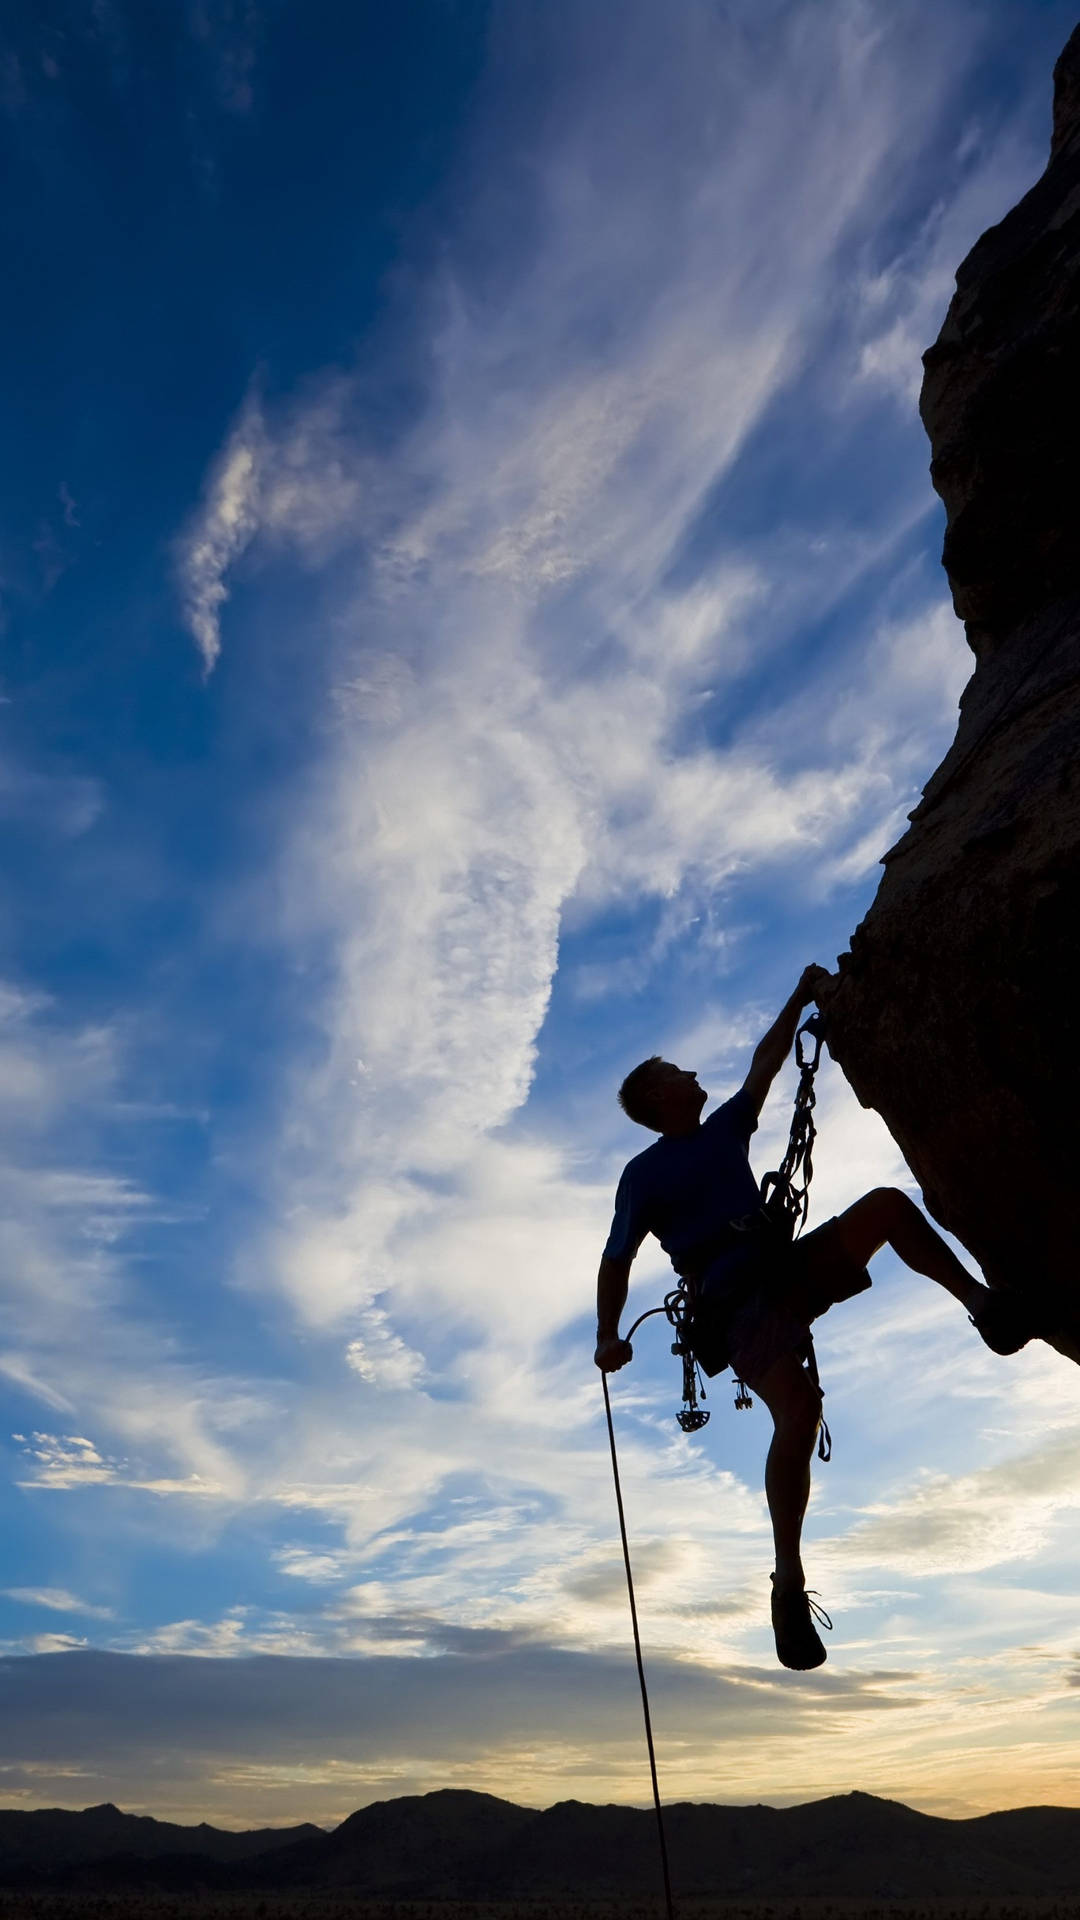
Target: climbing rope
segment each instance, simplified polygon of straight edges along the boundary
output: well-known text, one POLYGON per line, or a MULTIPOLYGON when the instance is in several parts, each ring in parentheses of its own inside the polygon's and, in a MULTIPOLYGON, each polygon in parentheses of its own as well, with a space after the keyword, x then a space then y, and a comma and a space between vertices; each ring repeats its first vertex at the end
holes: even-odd
POLYGON ((626 1576, 634 1644, 641 1696, 654 1804, 656 1816, 666 1908, 667 1920, 675 1920, 662 1807, 656 1765, 655 1750, 638 1622, 630 1556, 623 1504, 607 1375, 601 1372, 619 1524, 626 1576))

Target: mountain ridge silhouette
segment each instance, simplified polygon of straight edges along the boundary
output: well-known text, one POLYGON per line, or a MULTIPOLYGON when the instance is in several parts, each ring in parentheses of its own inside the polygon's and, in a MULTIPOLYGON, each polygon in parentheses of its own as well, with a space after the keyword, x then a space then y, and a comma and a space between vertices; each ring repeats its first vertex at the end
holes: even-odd
MULTIPOLYGON (((52 1809, 0 1811, 0 1885, 95 1890, 130 1888, 236 1891, 335 1889, 380 1898, 512 1900, 571 1894, 580 1899, 641 1898, 659 1889, 655 1818, 652 1810, 569 1800, 536 1810, 464 1788, 374 1802, 329 1831, 310 1825, 230 1832, 205 1824, 189 1827, 122 1812, 110 1803, 78 1812, 52 1809)), ((923 1813, 898 1802, 855 1791, 785 1808, 676 1802, 664 1811, 674 1887, 678 1893, 760 1899, 816 1895, 905 1899, 957 1895, 1057 1895, 1073 1893, 1080 1882, 1080 1809, 1033 1806, 955 1820, 923 1813)))

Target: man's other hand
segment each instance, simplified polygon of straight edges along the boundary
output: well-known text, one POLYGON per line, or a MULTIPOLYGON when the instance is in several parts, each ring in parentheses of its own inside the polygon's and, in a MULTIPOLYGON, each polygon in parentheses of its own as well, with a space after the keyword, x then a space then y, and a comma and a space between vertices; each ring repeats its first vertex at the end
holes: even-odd
POLYGON ((816 964, 811 964, 804 969, 800 978, 796 992, 800 1005, 804 1008, 816 1000, 818 989, 831 977, 826 968, 816 964))
POLYGON ((630 1342, 615 1335, 598 1339, 594 1357, 596 1366, 606 1373, 618 1370, 633 1359, 632 1348, 630 1342))

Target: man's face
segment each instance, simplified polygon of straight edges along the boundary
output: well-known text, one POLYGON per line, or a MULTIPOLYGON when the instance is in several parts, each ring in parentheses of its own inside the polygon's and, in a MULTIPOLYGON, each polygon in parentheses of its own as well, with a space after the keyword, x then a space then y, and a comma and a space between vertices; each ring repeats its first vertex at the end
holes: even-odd
POLYGON ((662 1061, 655 1070, 654 1077, 657 1104, 663 1131, 676 1130, 695 1123, 708 1098, 707 1092, 699 1085, 696 1072, 662 1061))

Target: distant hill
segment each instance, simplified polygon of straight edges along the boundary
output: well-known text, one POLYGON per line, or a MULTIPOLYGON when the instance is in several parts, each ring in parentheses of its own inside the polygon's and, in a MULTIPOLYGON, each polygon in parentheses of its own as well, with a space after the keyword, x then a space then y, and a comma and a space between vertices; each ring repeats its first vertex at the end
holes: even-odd
MULTIPOLYGON (((477 1792, 446 1790, 376 1803, 353 1814, 330 1834, 310 1825, 232 1834, 206 1825, 186 1827, 122 1813, 110 1805, 84 1811, 0 1812, 0 1885, 96 1890, 147 1887, 176 1891, 204 1887, 225 1891, 334 1889, 374 1898, 517 1900, 530 1898, 641 1899, 660 1889, 653 1811, 568 1801, 538 1812, 477 1792)), ((1028 1808, 963 1820, 940 1819, 867 1794, 855 1793, 783 1809, 678 1803, 665 1816, 675 1892, 755 1900, 818 1896, 910 1900, 949 1896, 1072 1895, 1080 1884, 1080 1809, 1028 1808)))
POLYGON ((187 1826, 124 1813, 109 1802, 83 1810, 0 1810, 0 1885, 21 1884, 124 1854, 150 1861, 161 1856, 189 1855, 224 1863, 238 1863, 315 1836, 326 1837, 319 1828, 307 1822, 293 1827, 230 1832, 205 1824, 187 1826))

